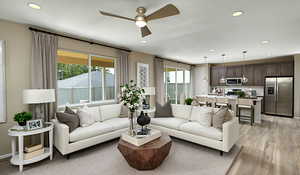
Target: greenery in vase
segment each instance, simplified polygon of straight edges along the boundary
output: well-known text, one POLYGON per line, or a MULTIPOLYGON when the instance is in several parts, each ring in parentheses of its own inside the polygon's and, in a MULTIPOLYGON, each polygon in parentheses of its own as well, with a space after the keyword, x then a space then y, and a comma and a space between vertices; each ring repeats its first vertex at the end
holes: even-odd
POLYGON ((137 86, 132 79, 130 82, 130 83, 123 86, 121 86, 121 90, 120 99, 121 103, 125 106, 127 106, 130 111, 131 112, 135 112, 138 108, 140 106, 141 102, 144 98, 143 93, 144 95, 144 91, 145 92, 143 88, 137 87, 137 86))
POLYGON ((14 121, 18 122, 19 123, 25 122, 32 119, 32 113, 30 112, 22 112, 15 114, 14 119, 14 121))
POLYGON ((189 98, 185 99, 185 104, 187 105, 191 105, 193 101, 193 99, 192 98, 189 98))

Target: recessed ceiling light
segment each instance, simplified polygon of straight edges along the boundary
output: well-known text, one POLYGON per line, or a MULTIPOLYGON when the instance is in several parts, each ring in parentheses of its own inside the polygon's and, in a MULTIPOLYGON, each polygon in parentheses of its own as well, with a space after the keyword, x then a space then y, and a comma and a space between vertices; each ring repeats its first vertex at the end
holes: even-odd
POLYGON ((147 43, 147 41, 143 40, 142 39, 141 43, 147 43))
POLYGON ((42 8, 38 5, 32 2, 31 2, 29 4, 28 2, 28 6, 31 8, 36 9, 38 10, 42 8))
POLYGON ((215 52, 215 50, 213 49, 208 50, 211 52, 215 52))
POLYGON ((267 44, 271 42, 267 40, 266 40, 260 42, 263 44, 267 44))
POLYGON ((232 14, 233 17, 237 17, 242 15, 243 14, 245 13, 242 11, 234 11, 232 14))

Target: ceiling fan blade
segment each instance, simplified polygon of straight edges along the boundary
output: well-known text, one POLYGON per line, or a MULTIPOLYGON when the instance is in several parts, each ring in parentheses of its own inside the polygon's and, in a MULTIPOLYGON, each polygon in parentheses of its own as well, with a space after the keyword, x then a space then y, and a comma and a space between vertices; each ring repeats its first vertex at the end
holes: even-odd
POLYGON ((172 4, 169 4, 156 11, 146 17, 147 21, 158 19, 171 16, 177 15, 181 12, 172 4))
POLYGON ((130 18, 117 15, 109 13, 102 11, 99 10, 99 12, 103 15, 113 17, 119 18, 132 21, 135 21, 135 19, 130 18))
POLYGON ((144 37, 152 34, 152 33, 148 27, 146 26, 145 26, 141 28, 141 33, 143 38, 144 37))

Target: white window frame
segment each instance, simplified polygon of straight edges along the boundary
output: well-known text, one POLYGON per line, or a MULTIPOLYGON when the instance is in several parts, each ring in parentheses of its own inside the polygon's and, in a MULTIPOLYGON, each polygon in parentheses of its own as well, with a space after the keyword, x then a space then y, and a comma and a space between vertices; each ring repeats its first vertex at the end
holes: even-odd
MULTIPOLYGON (((185 98, 190 97, 190 92, 189 94, 185 94, 187 93, 186 87, 187 88, 185 81, 185 73, 186 71, 190 71, 190 69, 181 68, 173 66, 165 65, 164 68, 164 73, 167 68, 171 68, 176 69, 175 76, 175 104, 178 104, 178 94, 177 77, 177 71, 183 70, 183 79, 184 89, 184 93, 186 96, 187 97, 185 98)), ((168 100, 167 96, 168 98, 167 77, 167 73, 165 73, 164 77, 166 85, 165 90, 166 97, 165 99, 166 101, 168 100)), ((191 81, 191 74, 190 76, 190 83, 191 81)))
MULTIPOLYGON (((80 53, 88 55, 88 80, 88 85, 89 91, 88 98, 88 103, 82 104, 79 103, 75 104, 69 104, 69 106, 74 107, 78 107, 86 105, 92 105, 109 104, 116 103, 117 101, 117 87, 116 89, 117 83, 117 76, 116 72, 117 64, 116 65, 117 58, 113 57, 100 55, 87 53, 79 51, 66 49, 57 49, 59 50, 71 52, 80 53), (104 87, 105 83, 104 76, 104 67, 102 67, 102 100, 94 101, 92 101, 92 90, 91 85, 92 81, 91 76, 92 64, 91 66, 93 56, 96 57, 100 57, 106 59, 112 59, 114 62, 114 76, 115 88, 115 92, 114 99, 105 100, 105 92, 104 87)), ((58 106, 58 110, 59 109, 65 106, 67 104, 62 104, 64 105, 58 106)))
POLYGON ((0 40, 0 50, 1 48, 0 57, 0 87, 1 85, 0 90, 0 123, 2 123, 6 122, 6 87, 6 77, 5 72, 6 72, 5 68, 5 64, 6 64, 5 60, 6 52, 5 54, 6 42, 4 40, 0 40))

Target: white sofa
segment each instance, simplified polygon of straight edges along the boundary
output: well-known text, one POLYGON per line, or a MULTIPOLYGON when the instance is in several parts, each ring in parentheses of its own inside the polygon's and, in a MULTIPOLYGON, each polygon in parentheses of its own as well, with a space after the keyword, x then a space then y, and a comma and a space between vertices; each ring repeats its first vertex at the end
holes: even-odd
POLYGON ((128 118, 120 117, 121 109, 121 104, 114 104, 110 105, 107 105, 91 107, 88 107, 88 112, 94 115, 99 115, 100 121, 86 127, 80 127, 69 133, 69 129, 67 125, 60 123, 57 119, 51 120, 54 124, 54 145, 57 149, 62 155, 68 155, 73 152, 95 145, 112 139, 120 137, 122 133, 128 130, 129 124, 128 118))
MULTIPOLYGON (((231 115, 232 119, 228 121, 223 124, 222 129, 217 129, 213 127, 209 127, 205 126, 199 122, 200 117, 204 117, 205 113, 202 111, 210 107, 203 107, 183 105, 171 105, 172 109, 172 113, 174 117, 154 118, 151 119, 151 127, 163 131, 171 136, 175 137, 192 142, 209 147, 216 149, 221 151, 221 156, 223 152, 229 152, 232 147, 237 141, 239 138, 239 124, 238 119, 234 115, 234 111, 228 111, 228 115, 231 115)), ((211 109, 215 112, 220 109, 216 108, 211 109)))

